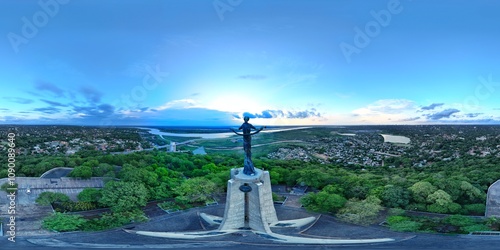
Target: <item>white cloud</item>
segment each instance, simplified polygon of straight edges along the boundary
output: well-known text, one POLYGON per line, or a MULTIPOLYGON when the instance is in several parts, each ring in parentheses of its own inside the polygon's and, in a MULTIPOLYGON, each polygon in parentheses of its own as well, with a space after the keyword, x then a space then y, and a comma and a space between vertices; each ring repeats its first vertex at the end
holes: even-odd
POLYGON ((382 99, 361 108, 352 111, 353 119, 361 123, 385 124, 386 123, 397 123, 402 121, 415 120, 416 111, 419 109, 418 105, 413 101, 405 99, 382 99))
POLYGON ((200 107, 198 102, 196 100, 190 99, 178 99, 180 100, 176 100, 170 101, 164 104, 153 109, 157 110, 174 109, 183 109, 200 107))
POLYGON ((252 95, 247 95, 239 93, 231 93, 222 93, 218 95, 214 98, 210 100, 205 106, 205 108, 210 109, 228 112, 242 113, 243 112, 258 112, 265 109, 265 105, 252 95))
POLYGON ((403 99, 383 99, 370 104, 365 107, 352 111, 353 114, 360 115, 372 115, 393 114, 398 114, 402 112, 413 111, 417 110, 417 106, 414 101, 403 99))

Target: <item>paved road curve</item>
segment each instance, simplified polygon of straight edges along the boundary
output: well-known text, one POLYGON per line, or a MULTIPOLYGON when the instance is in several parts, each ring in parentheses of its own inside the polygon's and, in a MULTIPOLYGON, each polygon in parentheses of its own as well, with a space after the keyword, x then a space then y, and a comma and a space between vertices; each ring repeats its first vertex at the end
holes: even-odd
POLYGON ((500 249, 500 237, 496 236, 449 236, 425 234, 419 234, 414 237, 396 242, 390 243, 367 245, 343 245, 329 246, 307 245, 281 245, 261 238, 249 232, 244 235, 237 235, 224 239, 220 239, 214 238, 213 241, 189 241, 173 240, 136 235, 132 235, 120 230, 95 233, 70 233, 57 235, 51 239, 47 239, 42 236, 26 238, 27 237, 17 237, 15 243, 9 242, 6 237, 0 238, 0 249, 34 249, 38 250, 53 249, 142 249, 154 248, 175 249, 235 249, 244 250, 248 249, 257 250, 266 249, 283 250, 306 249, 406 249, 473 249, 496 250, 500 249))
MULTIPOLYGON (((217 236, 209 239, 185 240, 177 240, 131 234, 119 229, 101 232, 87 232, 65 233, 36 236, 18 236, 15 243, 8 241, 6 236, 0 238, 0 249, 29 249, 33 250, 58 249, 145 249, 153 248, 176 249, 199 249, 244 250, 248 249, 257 250, 265 249, 282 250, 309 249, 315 250, 336 249, 410 249, 414 250, 421 249, 473 249, 496 250, 500 249, 500 236, 439 235, 435 234, 396 233, 379 226, 372 226, 366 227, 343 223, 330 216, 324 215, 310 228, 302 229, 303 234, 298 234, 294 231, 289 232, 291 235, 305 237, 313 235, 334 238, 354 239, 371 238, 395 238, 396 242, 358 245, 309 245, 285 244, 271 240, 255 234, 250 231, 242 231, 228 235, 217 236)), ((215 215, 221 215, 224 210, 224 204, 202 208, 194 208, 184 212, 163 215, 151 218, 148 222, 135 225, 135 230, 158 231, 197 231, 202 230, 198 213, 203 212, 215 215)), ((283 220, 301 218, 313 215, 302 209, 276 206, 279 217, 283 220)))

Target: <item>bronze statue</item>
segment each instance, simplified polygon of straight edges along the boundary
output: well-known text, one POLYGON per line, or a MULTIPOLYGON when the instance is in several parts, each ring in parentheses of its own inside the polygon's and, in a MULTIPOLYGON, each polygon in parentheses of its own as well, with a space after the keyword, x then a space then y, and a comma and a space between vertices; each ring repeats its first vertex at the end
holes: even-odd
POLYGON ((247 175, 253 175, 257 172, 255 172, 255 168, 251 159, 251 136, 258 133, 264 129, 266 127, 261 127, 260 129, 256 129, 252 124, 248 123, 248 122, 250 118, 246 115, 244 118, 244 123, 240 126, 238 130, 243 130, 243 133, 239 133, 237 132, 233 129, 231 129, 235 134, 243 136, 243 148, 245 153, 244 166, 243 173, 247 175), (252 129, 256 131, 252 132, 252 129))

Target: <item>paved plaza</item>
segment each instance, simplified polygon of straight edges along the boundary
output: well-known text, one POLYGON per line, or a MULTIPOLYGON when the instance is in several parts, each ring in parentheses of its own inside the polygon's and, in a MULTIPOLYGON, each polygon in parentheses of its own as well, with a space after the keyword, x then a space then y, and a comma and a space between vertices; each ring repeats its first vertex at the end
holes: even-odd
MULTIPOLYGON (((43 192, 52 192, 63 193, 69 196, 72 200, 76 201, 78 193, 87 188, 102 188, 104 185, 104 178, 99 178, 83 179, 63 177, 59 178, 17 177, 15 181, 18 185, 18 190, 15 197, 16 205, 16 212, 18 235, 22 236, 42 234, 48 233, 41 228, 41 218, 45 217, 51 214, 52 210, 51 206, 41 206, 36 204, 37 197, 43 192)), ((0 191, 0 218, 6 223, 6 219, 10 216, 8 207, 9 201, 7 195, 4 191, 0 191)), ((0 179, 0 185, 4 184, 8 179, 0 179)))
MULTIPOLYGON (((59 178, 47 178, 25 177, 17 177, 16 182, 18 183, 17 204, 22 205, 27 205, 34 204, 36 199, 41 192, 54 192, 63 193, 69 196, 72 200, 76 201, 78 193, 87 188, 102 188, 104 185, 104 179, 102 178, 95 177, 88 179, 82 179, 65 177, 59 178)), ((0 185, 7 181, 7 179, 0 179, 0 185)), ((4 202, 5 196, 0 197, 0 201, 4 202)))

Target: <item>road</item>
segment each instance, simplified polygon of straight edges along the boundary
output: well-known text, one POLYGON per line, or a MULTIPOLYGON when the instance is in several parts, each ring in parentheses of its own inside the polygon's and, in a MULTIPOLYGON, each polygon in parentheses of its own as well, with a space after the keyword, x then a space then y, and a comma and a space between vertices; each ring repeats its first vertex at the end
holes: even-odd
MULTIPOLYGON (((168 148, 171 146, 169 145, 164 145, 162 146, 156 146, 152 148, 148 148, 139 150, 132 150, 120 152, 111 152, 111 154, 127 154, 144 151, 151 151, 155 149, 159 149, 168 148)), ((182 142, 176 143, 176 146, 181 145, 187 144, 203 139, 190 139, 192 140, 187 140, 182 142)))

